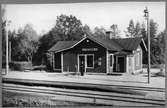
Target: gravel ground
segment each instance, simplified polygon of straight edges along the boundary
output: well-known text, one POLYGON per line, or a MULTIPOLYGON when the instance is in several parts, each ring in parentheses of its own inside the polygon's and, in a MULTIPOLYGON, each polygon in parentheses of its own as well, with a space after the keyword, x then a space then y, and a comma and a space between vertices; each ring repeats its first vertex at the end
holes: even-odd
POLYGON ((3 95, 2 99, 3 107, 55 107, 59 106, 63 107, 68 106, 68 107, 73 106, 105 106, 102 104, 98 104, 82 103, 78 102, 64 101, 54 99, 53 101, 54 96, 53 98, 53 96, 48 96, 36 95, 20 93, 5 91, 4 90, 2 91, 3 95))

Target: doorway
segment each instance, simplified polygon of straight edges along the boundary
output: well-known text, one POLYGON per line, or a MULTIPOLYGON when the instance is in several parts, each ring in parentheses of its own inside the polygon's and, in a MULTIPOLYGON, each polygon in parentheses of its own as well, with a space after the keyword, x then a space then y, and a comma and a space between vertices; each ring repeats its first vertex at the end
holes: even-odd
POLYGON ((108 64, 109 68, 109 73, 112 73, 113 71, 113 61, 114 57, 113 59, 113 54, 109 54, 109 66, 108 64))
POLYGON ((116 72, 120 72, 121 73, 126 72, 125 69, 126 71, 125 66, 126 66, 125 63, 125 57, 123 56, 117 56, 116 59, 117 59, 116 62, 117 60, 116 67, 116 72))
POLYGON ((79 72, 85 72, 85 56, 83 55, 79 55, 79 72))

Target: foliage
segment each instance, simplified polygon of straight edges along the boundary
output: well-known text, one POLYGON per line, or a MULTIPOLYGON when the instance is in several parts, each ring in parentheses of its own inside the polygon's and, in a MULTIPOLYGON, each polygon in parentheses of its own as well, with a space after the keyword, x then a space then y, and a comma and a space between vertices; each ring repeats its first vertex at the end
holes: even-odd
POLYGON ((133 20, 131 19, 129 23, 129 26, 127 27, 127 31, 125 31, 127 37, 137 37, 141 36, 141 27, 139 22, 135 23, 137 24, 135 25, 133 20))
POLYGON ((90 36, 94 35, 93 34, 89 26, 85 24, 83 27, 83 31, 85 35, 90 36))
POLYGON ((83 36, 85 34, 89 35, 90 33, 91 35, 90 29, 87 25, 83 26, 80 20, 75 17, 76 16, 68 15, 70 16, 64 15, 63 14, 59 16, 58 15, 55 26, 46 34, 43 35, 39 40, 40 44, 39 42, 39 48, 36 55, 36 62, 37 64, 41 64, 42 60, 42 57, 44 57, 44 54, 47 53, 48 49, 52 47, 53 45, 57 43, 57 41, 65 41, 76 40, 80 40, 83 36))
MULTIPOLYGON (((164 62, 165 56, 164 57, 165 52, 165 31, 162 32, 158 34, 157 32, 158 30, 158 24, 151 19, 150 22, 150 42, 151 58, 151 64, 162 64, 166 62, 164 62)), ((147 34, 146 30, 146 26, 143 24, 141 29, 141 33, 144 40, 147 46, 148 42, 147 34)), ((143 61, 146 65, 148 62, 148 58, 147 60, 148 56, 146 51, 145 53, 144 51, 143 56, 144 54, 143 59, 143 61)))
POLYGON ((135 28, 134 33, 134 37, 138 37, 141 36, 141 26, 139 22, 137 22, 135 28))
POLYGON ((134 23, 134 21, 132 20, 130 20, 129 25, 127 28, 126 36, 131 37, 135 36, 134 35, 135 28, 134 23))
POLYGON ((57 17, 56 24, 54 28, 57 34, 58 35, 60 36, 62 40, 77 40, 81 39, 82 35, 84 35, 82 28, 83 28, 81 21, 74 16, 71 15, 67 16, 62 14, 63 15, 61 15, 57 17))
POLYGON ((32 67, 32 63, 30 62, 11 62, 9 65, 10 69, 20 71, 24 71, 26 69, 31 69, 32 67))
POLYGON ((98 28, 100 27, 95 27, 94 30, 93 36, 96 37, 102 38, 106 38, 106 32, 105 28, 102 27, 98 28))
POLYGON ((48 72, 50 70, 51 71, 53 66, 52 59, 52 55, 50 53, 46 53, 45 57, 46 55, 46 65, 48 72))
POLYGON ((37 38, 38 36, 36 32, 32 27, 32 25, 28 24, 24 27, 23 31, 22 29, 20 29, 18 30, 18 34, 17 34, 13 32, 10 37, 10 40, 12 44, 12 60, 17 61, 31 61, 32 63, 34 55, 36 52, 38 48, 38 40, 37 38))
POLYGON ((112 38, 120 38, 120 30, 118 29, 118 25, 114 24, 111 26, 110 27, 112 35, 112 38))

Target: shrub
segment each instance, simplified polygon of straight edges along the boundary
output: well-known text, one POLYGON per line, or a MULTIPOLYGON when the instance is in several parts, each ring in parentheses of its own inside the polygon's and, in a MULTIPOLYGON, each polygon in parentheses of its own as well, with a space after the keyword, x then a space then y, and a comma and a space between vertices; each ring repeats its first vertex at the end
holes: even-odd
MULTIPOLYGON (((151 64, 151 68, 160 68, 162 66, 159 64, 151 64)), ((143 64, 143 68, 147 68, 149 66, 147 64, 143 64)))
POLYGON ((32 67, 32 63, 30 62, 25 62, 27 61, 21 62, 14 61, 14 62, 9 63, 9 65, 10 69, 20 71, 24 71, 26 69, 31 69, 32 67))
POLYGON ((52 65, 52 55, 48 53, 46 55, 46 67, 47 71, 52 71, 53 70, 52 65))

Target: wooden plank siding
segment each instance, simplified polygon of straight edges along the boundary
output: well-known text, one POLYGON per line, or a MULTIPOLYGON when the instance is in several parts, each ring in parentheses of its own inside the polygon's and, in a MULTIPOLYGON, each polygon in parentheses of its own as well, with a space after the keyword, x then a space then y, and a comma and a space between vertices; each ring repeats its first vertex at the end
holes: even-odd
POLYGON ((86 37, 87 38, 84 38, 79 41, 62 41, 57 44, 48 51, 53 51, 52 55, 55 56, 52 58, 53 62, 53 66, 54 70, 58 70, 57 69, 61 70, 61 72, 77 72, 80 70, 79 66, 84 67, 86 68, 83 69, 87 71, 85 72, 105 73, 110 73, 114 72, 119 73, 131 73, 129 74, 135 73, 139 71, 142 71, 142 48, 140 43, 141 41, 142 43, 141 38, 128 39, 114 40, 108 40, 104 41, 107 44, 102 43, 103 41, 94 39, 86 37), (122 43, 131 42, 135 43, 135 47, 132 43, 127 46, 122 45, 122 43), (113 55, 112 58, 112 65, 110 65, 110 57, 111 53, 113 55), (119 43, 121 45, 115 45, 115 48, 114 45, 119 43), (80 63, 78 62, 82 62, 82 65, 78 64, 80 63), (93 58, 93 63, 91 62, 92 60, 93 58), (83 65, 84 63, 86 65, 84 66, 83 65), (118 48, 118 46, 120 47, 122 48, 118 48))
POLYGON ((77 54, 74 53, 70 51, 66 51, 64 52, 63 53, 63 72, 77 72, 77 54))
POLYGON ((136 50, 134 55, 135 63, 134 61, 135 65, 135 71, 138 70, 140 70, 142 67, 142 63, 141 58, 142 54, 141 56, 142 52, 140 45, 137 50, 136 50), (138 62, 138 63, 137 64, 137 62, 138 62))
POLYGON ((67 71, 67 67, 69 67, 69 71, 76 71, 76 65, 78 65, 77 55, 81 54, 85 55, 83 54, 94 54, 94 68, 86 68, 86 72, 91 72, 102 73, 106 73, 106 49, 100 45, 89 39, 85 39, 85 40, 78 44, 73 48, 70 49, 63 52, 63 60, 64 66, 63 71, 67 71), (96 48, 98 50, 96 51, 85 51, 82 49, 90 49, 92 48, 96 48), (97 63, 100 62, 102 63, 97 63), (99 59, 100 58, 102 59, 99 59))

